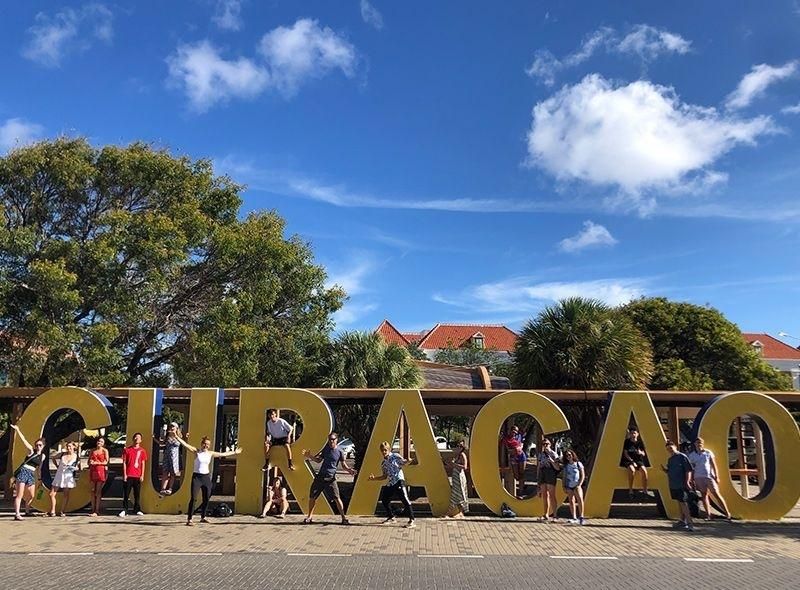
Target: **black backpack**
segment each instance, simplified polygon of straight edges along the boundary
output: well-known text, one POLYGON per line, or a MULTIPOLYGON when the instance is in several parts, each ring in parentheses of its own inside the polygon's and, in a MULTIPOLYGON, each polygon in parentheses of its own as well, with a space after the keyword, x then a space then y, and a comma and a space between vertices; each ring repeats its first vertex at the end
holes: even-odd
POLYGON ((219 518, 225 518, 229 517, 233 515, 233 511, 225 502, 216 504, 212 512, 212 516, 219 518))

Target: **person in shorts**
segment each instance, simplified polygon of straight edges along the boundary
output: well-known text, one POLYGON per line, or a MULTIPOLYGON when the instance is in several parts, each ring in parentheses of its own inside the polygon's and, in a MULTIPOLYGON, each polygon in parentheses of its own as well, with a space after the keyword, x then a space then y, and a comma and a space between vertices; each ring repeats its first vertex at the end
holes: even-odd
POLYGON ((542 499, 544 512, 541 520, 545 522, 556 521, 556 512, 558 508, 555 493, 555 488, 560 465, 556 454, 551 447, 551 441, 543 438, 541 451, 537 455, 537 472, 538 494, 542 499))
POLYGON ((636 428, 629 428, 628 436, 625 441, 623 448, 621 466, 628 469, 629 493, 630 498, 634 498, 634 484, 636 473, 641 473, 643 491, 644 495, 649 496, 648 485, 648 475, 646 463, 647 453, 643 443, 636 428))
POLYGON ((338 448, 338 436, 337 432, 330 432, 328 442, 318 454, 314 455, 307 449, 303 449, 302 453, 307 459, 321 463, 320 468, 311 484, 308 513, 303 522, 305 524, 313 523, 313 513, 317 499, 323 492, 329 500, 333 498, 341 516, 341 524, 346 525, 351 524, 345 515, 344 506, 341 500, 336 479, 337 467, 340 463, 344 470, 355 477, 357 471, 346 466, 344 452, 338 448))
POLYGON ((719 476, 714 453, 704 447, 704 440, 699 437, 694 440, 694 449, 687 455, 694 471, 693 476, 696 489, 701 493, 706 513, 705 520, 711 520, 711 502, 710 497, 712 493, 723 510, 727 520, 731 520, 731 515, 727 505, 719 490, 719 476))
POLYGON ((274 446, 282 446, 286 448, 288 466, 292 470, 296 469, 293 463, 291 443, 293 442, 293 438, 294 428, 289 422, 279 417, 277 409, 272 408, 267 411, 268 420, 266 425, 265 454, 265 464, 264 469, 268 469, 270 449, 274 446))
POLYGON ((584 511, 584 501, 582 487, 585 480, 585 471, 584 466, 578 459, 576 452, 572 449, 568 449, 564 454, 563 468, 563 486, 568 498, 571 516, 567 524, 585 524, 584 511))
POLYGON ((665 445, 669 455, 666 467, 662 464, 662 470, 667 473, 671 498, 679 503, 682 517, 673 526, 677 528, 689 531, 694 530, 690 512, 688 507, 689 495, 692 491, 692 466, 687 456, 678 451, 676 443, 671 440, 667 440, 665 445))
POLYGON ((262 512, 258 517, 264 519, 272 511, 274 510, 276 518, 284 519, 289 507, 288 496, 288 490, 283 484, 282 477, 278 476, 274 478, 267 491, 267 500, 262 512))

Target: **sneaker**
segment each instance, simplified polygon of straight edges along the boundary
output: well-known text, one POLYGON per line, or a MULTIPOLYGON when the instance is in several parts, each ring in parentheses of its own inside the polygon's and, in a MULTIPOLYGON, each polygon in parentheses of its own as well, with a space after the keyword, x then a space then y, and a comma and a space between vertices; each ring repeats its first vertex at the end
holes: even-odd
POLYGON ((578 519, 574 518, 569 518, 571 519, 567 519, 566 522, 568 524, 578 524, 578 519))
POLYGON ((392 524, 396 522, 396 518, 393 516, 391 516, 387 518, 380 524, 392 524))
POLYGON ((278 514, 277 513, 276 518, 280 519, 284 519, 285 517, 286 516, 282 514, 278 514))
POLYGON ((633 491, 631 490, 629 490, 628 494, 628 498, 632 500, 635 496, 633 491))
POLYGON ((685 522, 681 520, 679 520, 672 524, 672 527, 680 529, 680 528, 684 528, 687 526, 685 522))
POLYGON ((351 524, 351 522, 346 518, 342 518, 340 524, 343 525, 347 526, 351 524))
POLYGON ((137 511, 136 514, 138 516, 144 516, 144 513, 141 511, 137 511))
POLYGON ((584 517, 580 517, 579 519, 579 523, 580 525, 584 525, 586 523, 586 519, 584 517))
POLYGON ((688 532, 692 532, 694 531, 694 527, 692 524, 688 524, 683 528, 688 532))
POLYGON ((118 514, 119 517, 124 518, 126 515, 126 511, 124 510, 118 514))
POLYGON ((189 519, 186 523, 186 526, 194 526, 194 523, 190 520, 189 519))
POLYGON ((23 517, 19 514, 15 514, 14 519, 16 521, 22 521, 23 519, 23 517))
POLYGON ((411 520, 405 526, 405 528, 416 528, 416 524, 415 521, 411 520))

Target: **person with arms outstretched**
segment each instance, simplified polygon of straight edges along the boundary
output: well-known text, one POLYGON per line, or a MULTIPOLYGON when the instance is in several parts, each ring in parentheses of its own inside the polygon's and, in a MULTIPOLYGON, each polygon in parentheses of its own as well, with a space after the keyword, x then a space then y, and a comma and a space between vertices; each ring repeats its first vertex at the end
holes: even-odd
POLYGON ((407 464, 417 464, 416 460, 410 461, 391 451, 391 445, 386 440, 380 444, 380 450, 383 456, 381 465, 382 475, 378 476, 370 473, 369 480, 387 480, 386 484, 382 486, 380 499, 387 513, 384 523, 395 523, 396 515, 391 506, 392 499, 396 496, 400 499, 404 506, 409 520, 405 527, 412 528, 416 526, 412 507, 403 473, 402 467, 407 464))
POLYGON ((44 453, 45 439, 39 437, 32 446, 15 423, 10 426, 28 451, 22 464, 14 473, 16 491, 15 504, 15 520, 22 520, 21 509, 23 498, 27 494, 29 498, 25 501, 26 507, 26 515, 30 514, 32 502, 34 498, 38 472, 46 458, 44 453))
POLYGON ((323 492, 332 496, 341 516, 341 524, 346 525, 351 524, 346 517, 343 504, 341 500, 336 479, 337 467, 340 463, 345 471, 355 476, 357 471, 348 467, 345 462, 345 453, 337 447, 339 435, 335 432, 331 432, 328 437, 328 442, 318 454, 314 455, 307 449, 303 449, 302 453, 307 459, 322 463, 311 485, 308 513, 303 522, 307 524, 313 523, 313 514, 317 499, 323 492))

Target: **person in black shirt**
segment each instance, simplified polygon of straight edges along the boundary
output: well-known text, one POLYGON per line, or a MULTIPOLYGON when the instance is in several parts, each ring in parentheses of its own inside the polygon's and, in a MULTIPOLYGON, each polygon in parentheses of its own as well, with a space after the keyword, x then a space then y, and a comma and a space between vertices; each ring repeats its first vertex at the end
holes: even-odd
POLYGON ((633 498, 634 494, 633 490, 636 473, 640 472, 642 476, 642 481, 643 493, 648 496, 650 495, 648 489, 648 474, 646 465, 647 455, 645 447, 639 436, 638 430, 634 428, 630 428, 623 447, 622 462, 622 466, 628 469, 629 493, 629 497, 633 498))
POLYGON ((15 510, 15 520, 22 520, 21 505, 25 495, 29 497, 25 500, 27 516, 31 513, 31 504, 34 498, 36 486, 42 463, 47 460, 44 449, 46 444, 43 438, 37 439, 33 445, 29 443, 16 424, 11 424, 11 428, 18 437, 28 452, 23 462, 14 473, 16 492, 14 504, 15 510))
POLYGON ((313 514, 317 498, 325 492, 326 497, 330 495, 335 502, 340 514, 342 525, 349 525, 350 523, 345 514, 344 506, 341 500, 336 479, 337 469, 339 464, 351 475, 355 476, 357 471, 346 466, 344 453, 338 446, 338 436, 336 432, 330 432, 328 439, 328 443, 316 456, 306 449, 302 450, 303 457, 322 464, 313 481, 310 490, 309 506, 307 516, 302 523, 309 524, 313 522, 313 514))

